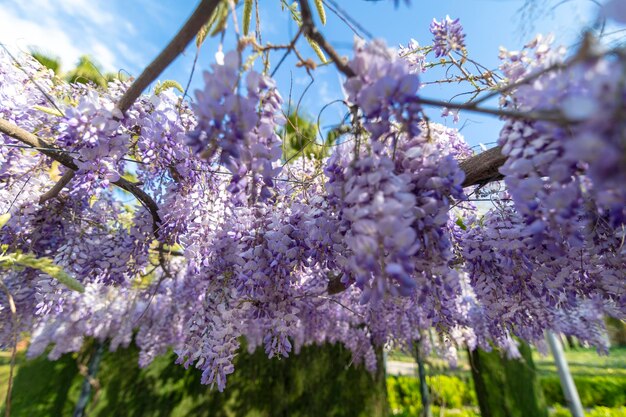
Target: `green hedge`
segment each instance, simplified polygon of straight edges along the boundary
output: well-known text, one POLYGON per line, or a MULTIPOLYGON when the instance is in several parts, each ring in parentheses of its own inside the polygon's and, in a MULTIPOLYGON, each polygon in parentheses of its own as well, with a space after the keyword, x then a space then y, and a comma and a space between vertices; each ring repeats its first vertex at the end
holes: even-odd
MULTIPOLYGON (((174 364, 171 356, 157 359, 150 367, 140 370, 137 366, 137 352, 133 349, 105 355, 98 378, 103 386, 96 404, 88 410, 92 416, 124 415, 131 416, 166 416, 237 415, 264 416, 277 415, 288 410, 288 415, 330 415, 337 416, 376 415, 366 403, 376 389, 372 377, 367 371, 346 365, 350 362, 349 353, 340 347, 333 347, 304 349, 301 355, 279 361, 267 361, 261 352, 254 355, 241 354, 238 358, 238 370, 229 381, 229 388, 224 394, 218 394, 199 384, 199 371, 194 369, 186 370, 174 364)), ((76 358, 68 355, 59 361, 50 362, 42 358, 22 364, 17 375, 12 413, 15 417, 41 415, 71 415, 82 380, 76 365, 76 358)), ((574 377, 583 405, 587 408, 596 407, 586 413, 587 417, 626 417, 626 376, 578 376, 574 377)), ((478 409, 472 380, 469 374, 455 375, 436 375, 427 377, 434 405, 432 414, 438 417, 440 408, 444 409, 443 415, 450 417, 478 417, 478 409)), ((417 378, 407 376, 387 377, 388 400, 393 415, 407 417, 418 416, 421 403, 417 378)), ((551 417, 569 417, 558 376, 541 376, 540 380, 547 402, 552 409, 551 417)))
MULTIPOLYGON (((587 408, 596 407, 586 416, 601 417, 626 417, 626 378, 617 376, 576 376, 574 378, 583 406, 587 408)), ((433 405, 453 409, 460 409, 464 407, 478 407, 471 378, 462 376, 437 375, 428 378, 429 387, 432 393, 433 405)), ((388 398, 392 414, 399 416, 418 416, 421 408, 418 379, 410 376, 396 376, 387 378, 388 398)), ((554 407, 553 417, 561 417, 560 411, 566 412, 562 416, 569 416, 568 411, 560 406, 566 405, 558 376, 541 376, 540 381, 548 406, 554 407)), ((464 409, 468 416, 472 416, 473 410, 464 409)))
MULTIPOLYGON (((605 407, 599 406, 601 407, 595 407, 589 410, 585 411, 585 417, 626 417, 626 407, 612 408, 605 407)), ((569 410, 559 405, 557 405, 550 414, 550 417, 571 417, 571 414, 569 410)))
MULTIPOLYGON (((582 403, 584 407, 604 406, 605 407, 617 407, 626 405, 626 378, 613 376, 575 376, 574 379, 582 403)), ((548 405, 558 404, 565 405, 566 403, 558 376, 541 376, 541 383, 548 405)))
MULTIPOLYGON (((431 398, 434 405, 446 408, 459 409, 465 406, 476 406, 477 404, 473 384, 470 378, 463 378, 455 376, 442 375, 428 376, 427 380, 431 393, 431 398)), ((417 378, 405 376, 395 376, 387 378, 388 399, 391 410, 394 415, 403 415, 405 412, 407 416, 418 415, 421 408, 421 403, 419 391, 419 382, 417 378)))
MULTIPOLYGON (((432 408, 432 415, 436 417, 442 416, 445 417, 481 417, 480 413, 478 408, 472 408, 450 409, 447 408, 443 409, 434 405, 432 408)), ((402 410, 391 414, 395 417, 422 417, 418 410, 409 411, 405 410, 402 410)), ((623 417, 621 416, 608 416, 611 417, 623 417)))
POLYGON ((603 407, 595 407, 586 413, 586 417, 626 417, 626 407, 613 408, 603 407))
MULTIPOLYGON (((91 402, 87 409, 88 417, 108 417, 113 416, 136 417, 269 417, 279 416, 300 417, 364 417, 384 415, 380 407, 386 408, 384 384, 379 384, 368 371, 359 366, 351 365, 351 352, 338 345, 304 347, 299 354, 287 358, 268 360, 262 348, 253 354, 242 351, 236 358, 236 372, 229 377, 227 390, 222 393, 200 384, 201 371, 193 368, 186 370, 176 363, 173 354, 160 357, 143 370, 138 367, 138 350, 133 347, 104 354, 97 376, 100 386, 96 400, 91 402)), ((48 361, 44 356, 22 363, 15 378, 11 417, 71 416, 76 404, 83 378, 78 371, 76 355, 66 355, 57 361, 48 361)))

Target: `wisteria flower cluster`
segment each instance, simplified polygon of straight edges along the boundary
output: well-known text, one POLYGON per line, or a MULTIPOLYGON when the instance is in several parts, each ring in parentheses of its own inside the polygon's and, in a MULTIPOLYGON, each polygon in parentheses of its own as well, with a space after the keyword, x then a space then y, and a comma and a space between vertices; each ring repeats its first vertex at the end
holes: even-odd
POLYGON ((129 135, 122 132, 119 120, 121 113, 116 109, 112 97, 106 96, 102 97, 95 91, 85 88, 84 95, 79 91, 78 105, 66 108, 64 112, 65 115, 59 123, 57 143, 66 149, 79 155, 77 161, 79 178, 88 187, 97 180, 100 185, 99 189, 108 187, 109 183, 118 180, 123 172, 123 164, 122 157, 127 154, 130 139, 129 135))
POLYGON ((209 159, 217 153, 219 162, 233 174, 230 190, 235 194, 245 190, 251 186, 250 195, 260 194, 261 198, 269 198, 269 187, 273 186, 273 179, 280 171, 276 165, 282 154, 281 141, 276 132, 277 127, 285 121, 279 112, 282 102, 273 81, 254 71, 248 72, 245 80, 247 95, 243 96, 238 93, 241 74, 239 72, 240 56, 234 51, 226 55, 223 65, 213 64, 213 73, 205 72, 205 89, 197 92, 197 102, 192 106, 199 118, 197 126, 188 136, 188 143, 194 151, 209 159))
MULTIPOLYGON (((346 180, 335 193, 341 193, 342 206, 342 219, 349 225, 345 235, 346 248, 351 254, 346 265, 351 280, 355 281, 357 286, 363 290, 361 302, 367 302, 372 298, 377 301, 387 293, 409 295, 415 289, 416 283, 411 277, 413 269, 412 257, 419 248, 416 231, 411 227, 416 220, 416 213, 407 207, 416 207, 416 198, 412 193, 408 175, 395 175, 392 160, 386 156, 363 156, 346 168, 344 175, 346 180)), ((332 187, 340 185, 335 182, 332 187)))
POLYGON ((401 130, 412 136, 419 134, 420 111, 422 107, 414 100, 419 86, 419 78, 411 69, 407 61, 388 49, 382 41, 375 41, 367 43, 355 41, 355 57, 348 63, 356 75, 348 79, 344 85, 349 101, 357 105, 363 112, 365 119, 364 126, 369 132, 375 147, 377 142, 385 140, 385 134, 389 134, 392 124, 397 123, 401 126, 401 130))
POLYGON ((406 47, 400 45, 398 52, 399 57, 403 58, 409 63, 409 67, 412 72, 417 73, 422 73, 426 71, 426 56, 423 49, 415 39, 411 39, 406 47))
MULTIPOLYGON (((499 141, 508 159, 501 171, 518 209, 528 219, 530 233, 536 234, 551 230, 573 245, 586 245, 581 237, 583 228, 598 216, 618 227, 626 222, 626 194, 624 190, 626 149, 623 136, 624 105, 621 98, 624 92, 620 82, 623 72, 623 64, 610 55, 595 50, 585 62, 576 62, 561 69, 540 74, 532 83, 522 83, 504 103, 505 107, 546 113, 557 119, 569 121, 567 127, 557 122, 512 120, 506 122, 499 141)), ((538 37, 521 52, 502 51, 504 72, 516 82, 555 65, 563 65, 564 50, 551 48, 551 38, 538 37)))
POLYGON ((433 46, 433 50, 436 57, 441 57, 446 55, 452 51, 461 51, 465 46, 465 34, 458 18, 453 20, 447 15, 446 18, 441 21, 433 20, 430 26, 430 32, 434 35, 433 46))
POLYGON ((550 247, 550 242, 537 243, 525 230, 526 226, 523 217, 509 205, 504 205, 486 214, 480 224, 471 225, 465 232, 463 254, 473 292, 474 304, 482 306, 486 320, 483 336, 493 340, 504 340, 513 334, 524 339, 540 344, 546 327, 576 336, 604 349, 609 346, 604 330, 603 314, 615 314, 614 310, 622 308, 623 289, 607 297, 607 286, 619 285, 619 279, 603 269, 590 266, 602 258, 591 248, 570 249, 566 254, 556 257, 550 247), (575 329, 567 318, 575 320, 583 316, 589 320, 586 325, 575 329), (511 305, 509 299, 515 300, 511 305))

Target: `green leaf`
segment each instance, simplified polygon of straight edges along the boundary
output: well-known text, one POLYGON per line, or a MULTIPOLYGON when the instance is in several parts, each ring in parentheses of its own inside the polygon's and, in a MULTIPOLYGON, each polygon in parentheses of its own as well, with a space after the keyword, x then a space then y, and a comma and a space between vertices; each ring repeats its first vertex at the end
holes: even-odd
POLYGON ((63 115, 60 111, 56 109, 50 108, 43 106, 36 105, 32 107, 36 110, 38 110, 51 115, 59 117, 62 117, 63 115))
POLYGON ((182 87, 177 81, 171 80, 167 80, 163 82, 158 84, 155 88, 155 95, 158 95, 162 93, 162 92, 171 88, 176 88, 179 92, 183 93, 184 91, 182 87))
MULTIPOLYGON (((106 89, 108 84, 109 80, 106 76, 102 74, 100 65, 95 62, 92 58, 86 55, 84 55, 79 58, 79 62, 74 69, 64 75, 65 80, 71 83, 82 83, 86 84, 91 82, 98 86, 106 89)), ((116 78, 114 74, 112 78, 116 78)))
POLYGON ((2 215, 0 215, 0 228, 1 228, 8 222, 11 217, 10 213, 6 213, 2 215))
POLYGON ((33 51, 31 54, 35 60, 45 67, 54 71, 55 75, 59 75, 61 66, 60 59, 57 57, 50 56, 45 54, 38 51, 33 51))
POLYGON ((216 20, 219 13, 221 13, 221 8, 223 7, 224 1, 218 5, 209 19, 205 25, 199 31, 196 36, 196 46, 199 48, 202 44, 211 30, 216 20))
POLYGON ((326 23, 326 16, 324 7, 323 2, 323 0, 315 0, 315 5, 316 5, 319 16, 322 23, 324 26, 326 23))
POLYGON ((306 38, 307 40, 310 45, 315 52, 318 57, 321 61, 323 63, 327 63, 327 60, 323 52, 319 46, 316 42, 307 37, 306 38))
POLYGON ((59 266, 54 263, 52 259, 44 257, 39 258, 32 254, 23 254, 17 253, 8 255, 8 259, 9 263, 13 263, 25 267, 33 268, 41 271, 47 274, 61 283, 70 289, 80 292, 84 292, 84 286, 68 274, 59 266))
POLYGON ((459 217, 456 222, 457 225, 463 230, 467 230, 467 226, 464 224, 463 220, 459 217))
POLYGON ((252 16, 252 12, 253 0, 245 0, 244 4, 243 13, 243 34, 244 36, 248 35, 250 25, 252 16))
POLYGON ((226 27, 228 21, 229 11, 227 1, 222 1, 216 10, 216 19, 217 23, 213 29, 210 33, 211 38, 212 37, 218 34, 223 31, 226 27))
POLYGON ((136 174, 129 172, 125 172, 122 176, 124 179, 132 183, 137 183, 139 180, 136 174))
POLYGON ((202 27, 196 35, 196 45, 199 49, 202 44, 206 38, 207 35, 211 27, 212 22, 211 21, 212 17, 207 24, 202 26, 202 27))

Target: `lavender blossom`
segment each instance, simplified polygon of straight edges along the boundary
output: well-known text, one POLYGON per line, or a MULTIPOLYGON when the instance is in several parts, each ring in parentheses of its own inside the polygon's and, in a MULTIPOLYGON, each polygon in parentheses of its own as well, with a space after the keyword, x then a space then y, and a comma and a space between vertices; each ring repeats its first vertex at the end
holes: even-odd
POLYGON ((430 32, 434 35, 433 46, 433 50, 436 57, 444 56, 453 51, 462 51, 465 47, 465 35, 463 32, 463 28, 459 22, 459 18, 452 20, 448 15, 447 17, 440 22, 435 19, 434 18, 430 26, 430 32))

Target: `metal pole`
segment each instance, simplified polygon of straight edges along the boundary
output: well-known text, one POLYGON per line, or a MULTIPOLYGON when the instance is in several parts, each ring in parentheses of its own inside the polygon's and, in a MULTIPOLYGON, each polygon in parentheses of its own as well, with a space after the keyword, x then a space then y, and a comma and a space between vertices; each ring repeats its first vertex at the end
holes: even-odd
POLYGON ((91 394, 92 388, 92 381, 95 377, 98 371, 99 367, 104 351, 104 342, 96 342, 97 344, 95 348, 89 364, 87 373, 84 378, 82 385, 81 392, 72 417, 84 417, 91 394))
POLYGON ((566 360, 564 354, 562 344, 556 335, 552 331, 547 331, 547 337, 555 362, 566 401, 573 417, 584 417, 584 414, 581 402, 575 385, 566 360))

